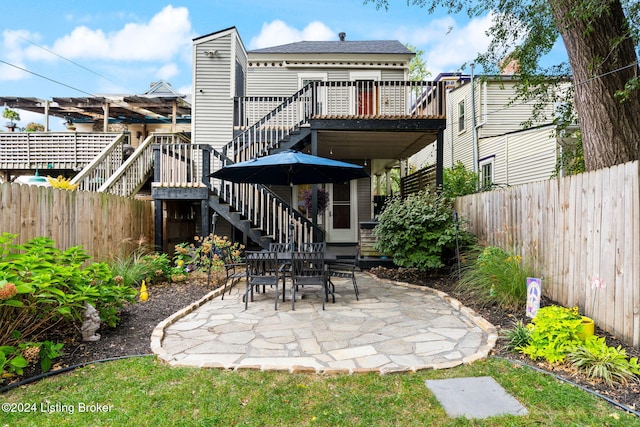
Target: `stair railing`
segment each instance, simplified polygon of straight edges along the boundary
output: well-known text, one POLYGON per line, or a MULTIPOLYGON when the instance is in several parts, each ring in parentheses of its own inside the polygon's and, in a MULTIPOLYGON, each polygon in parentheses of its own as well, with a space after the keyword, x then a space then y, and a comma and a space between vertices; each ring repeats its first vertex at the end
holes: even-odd
POLYGON ((153 172, 153 152, 151 146, 157 138, 156 134, 150 134, 109 178, 99 187, 97 191, 128 197, 135 195, 142 187, 153 172))
MULTIPOLYGON (((229 204, 232 209, 251 222, 253 226, 262 230, 266 236, 270 237, 274 242, 285 243, 293 242, 296 248, 301 247, 302 243, 316 241, 320 239, 324 240, 323 230, 301 214, 268 188, 258 184, 252 184, 234 183, 211 178, 208 184, 213 193, 219 197, 225 203, 229 204)), ((235 162, 215 149, 211 149, 211 161, 212 171, 235 162)))
POLYGON ((267 154, 273 149, 278 147, 279 143, 297 129, 307 123, 310 117, 317 113, 318 107, 316 100, 318 99, 316 82, 311 82, 291 96, 285 99, 273 109, 267 112, 267 109, 283 98, 267 97, 248 97, 236 98, 236 104, 234 118, 236 126, 242 128, 248 127, 222 148, 222 153, 235 162, 240 162, 267 154), (267 107, 259 108, 250 115, 247 111, 247 106, 262 101, 267 107), (254 117, 262 112, 267 113, 249 126, 254 117))
POLYGON ((123 160, 125 144, 129 144, 129 134, 123 133, 114 139, 112 143, 108 145, 86 166, 71 180, 71 184, 79 184, 78 189, 86 191, 97 191, 122 164, 123 160))

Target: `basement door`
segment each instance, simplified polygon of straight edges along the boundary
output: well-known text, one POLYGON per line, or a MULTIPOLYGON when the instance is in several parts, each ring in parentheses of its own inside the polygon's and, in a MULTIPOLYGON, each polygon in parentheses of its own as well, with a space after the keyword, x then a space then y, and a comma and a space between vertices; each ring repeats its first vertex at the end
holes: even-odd
POLYGON ((329 192, 329 206, 327 211, 326 226, 326 238, 327 242, 339 243, 352 242, 357 242, 357 180, 353 180, 343 183, 326 184, 329 192))

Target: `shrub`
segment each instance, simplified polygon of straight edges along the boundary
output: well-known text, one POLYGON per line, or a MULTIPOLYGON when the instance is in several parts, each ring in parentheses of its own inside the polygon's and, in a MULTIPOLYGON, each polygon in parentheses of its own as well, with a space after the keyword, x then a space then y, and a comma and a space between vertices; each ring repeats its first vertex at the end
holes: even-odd
POLYGON ((584 373, 590 380, 600 380, 611 386, 615 383, 627 384, 629 381, 636 380, 640 370, 637 362, 637 358, 628 359, 626 352, 621 346, 615 347, 608 346, 604 338, 594 336, 590 336, 585 340, 584 344, 577 347, 567 355, 567 361, 580 372, 584 373))
POLYGON ((479 178, 478 173, 467 170, 465 166, 461 161, 457 161, 457 163, 451 168, 444 169, 443 174, 443 196, 451 198, 476 193, 478 188, 479 178))
POLYGON ((532 269, 525 264, 520 256, 510 254, 498 247, 490 246, 480 252, 474 260, 473 250, 469 252, 471 261, 463 267, 460 279, 457 286, 459 290, 472 294, 480 304, 487 305, 496 303, 504 308, 514 310, 522 309, 526 304, 526 278, 534 275, 532 269))
POLYGON ((56 249, 51 239, 43 237, 35 238, 22 245, 13 245, 16 235, 5 233, 0 236, 0 292, 3 296, 0 300, 0 345, 15 345, 19 339, 30 341, 37 341, 38 336, 55 326, 81 321, 86 302, 92 305, 100 312, 101 320, 111 326, 116 325, 118 311, 126 301, 133 301, 136 292, 132 288, 116 284, 107 265, 103 263, 94 263, 84 266, 89 257, 80 247, 76 246, 63 251, 56 249))
POLYGON ((222 258, 222 249, 227 248, 231 248, 231 254, 235 259, 232 261, 238 262, 244 246, 238 243, 229 241, 227 236, 220 236, 211 234, 205 237, 196 236, 194 239, 196 243, 181 243, 176 245, 173 259, 174 265, 172 272, 173 275, 185 275, 190 272, 195 271, 208 271, 210 267, 215 272, 224 269, 224 261, 222 258))
POLYGON ((582 341, 579 336, 582 321, 582 317, 578 312, 578 307, 568 308, 553 305, 541 308, 528 326, 531 332, 529 344, 521 349, 522 353, 528 355, 531 359, 536 360, 543 358, 548 362, 552 364, 564 361, 566 356, 582 344, 582 341))
POLYGON ((138 287, 143 280, 149 283, 161 282, 167 280, 171 277, 172 270, 170 265, 170 261, 167 255, 153 252, 151 248, 146 245, 143 237, 137 241, 125 240, 120 246, 119 253, 108 262, 111 271, 116 280, 129 287, 138 287))
MULTIPOLYGON (((403 199, 397 196, 390 199, 387 203, 374 230, 376 238, 375 249, 379 252, 392 255, 394 261, 398 266, 407 267, 415 267, 421 270, 444 267, 448 254, 454 254, 456 239, 456 228, 452 218, 452 205, 450 199, 438 196, 428 191, 423 191, 410 195, 403 199)), ((461 230, 459 236, 460 245, 465 246, 473 242, 473 235, 461 230)))

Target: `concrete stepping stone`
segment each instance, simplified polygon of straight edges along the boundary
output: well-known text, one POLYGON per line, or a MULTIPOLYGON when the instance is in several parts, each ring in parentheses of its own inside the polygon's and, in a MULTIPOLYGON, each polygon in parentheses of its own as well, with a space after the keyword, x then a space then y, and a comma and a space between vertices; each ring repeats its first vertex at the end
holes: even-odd
POLYGON ((466 378, 460 378, 436 380, 426 380, 425 383, 442 406, 449 417, 465 417, 470 419, 485 418, 501 415, 525 415, 529 412, 515 398, 510 395, 492 377, 470 377, 466 378))

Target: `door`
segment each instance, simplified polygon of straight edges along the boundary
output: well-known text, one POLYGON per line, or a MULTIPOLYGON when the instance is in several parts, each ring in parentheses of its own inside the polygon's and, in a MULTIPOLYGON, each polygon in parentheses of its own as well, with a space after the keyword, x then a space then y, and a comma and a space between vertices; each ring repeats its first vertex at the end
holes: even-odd
POLYGON ((381 71, 351 71, 349 74, 349 79, 352 83, 351 90, 352 101, 350 103, 350 114, 365 115, 369 116, 378 114, 379 92, 379 87, 377 82, 381 81, 381 71))
POLYGON ((356 115, 377 115, 377 94, 376 87, 373 80, 358 80, 356 83, 356 115))
POLYGON ((345 242, 357 242, 357 181, 353 180, 348 182, 342 183, 327 184, 329 192, 329 206, 327 214, 326 225, 327 241, 336 243, 345 242))

